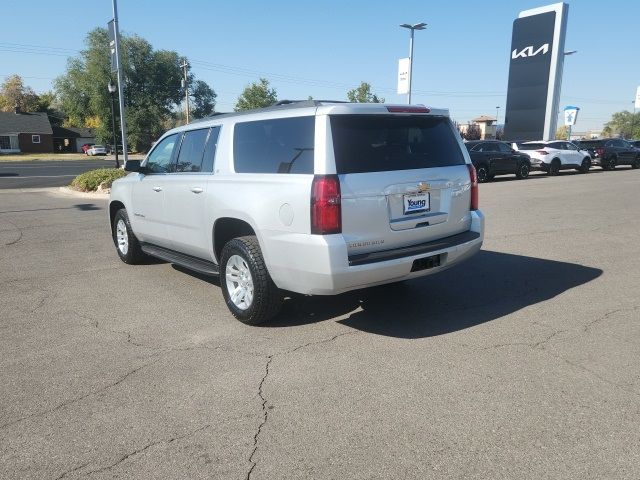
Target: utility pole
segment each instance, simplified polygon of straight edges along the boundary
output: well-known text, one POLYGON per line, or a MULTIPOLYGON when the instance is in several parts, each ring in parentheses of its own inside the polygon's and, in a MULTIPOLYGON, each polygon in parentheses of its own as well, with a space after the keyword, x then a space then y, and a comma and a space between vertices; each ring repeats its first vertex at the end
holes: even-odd
POLYGON ((189 92, 187 72, 188 63, 187 63, 186 58, 180 66, 183 70, 184 77, 182 81, 182 86, 185 91, 186 113, 186 122, 188 125, 189 121, 190 112, 189 103, 189 92))

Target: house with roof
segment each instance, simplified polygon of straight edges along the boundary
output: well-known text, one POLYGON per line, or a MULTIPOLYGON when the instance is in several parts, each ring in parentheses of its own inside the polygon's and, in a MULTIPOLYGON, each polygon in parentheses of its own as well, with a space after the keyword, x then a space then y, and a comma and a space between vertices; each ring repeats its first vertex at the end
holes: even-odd
POLYGON ((43 112, 35 112, 31 113, 23 112, 16 107, 13 112, 0 112, 0 153, 17 153, 21 152, 30 153, 53 153, 53 131, 47 114, 43 112))
POLYGON ((94 130, 89 128, 64 127, 56 126, 52 126, 53 134, 53 144, 55 153, 68 152, 76 152, 83 153, 82 145, 87 144, 95 144, 96 140, 94 130))

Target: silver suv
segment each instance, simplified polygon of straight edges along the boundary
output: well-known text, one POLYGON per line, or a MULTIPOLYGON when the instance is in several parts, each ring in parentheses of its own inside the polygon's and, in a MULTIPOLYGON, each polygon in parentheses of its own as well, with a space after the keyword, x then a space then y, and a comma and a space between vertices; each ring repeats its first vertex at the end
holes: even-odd
POLYGON ((113 239, 121 260, 132 265, 148 254, 202 273, 218 275, 226 304, 237 319, 248 324, 262 323, 277 314, 285 291, 317 295, 332 295, 355 289, 399 281, 438 272, 474 255, 482 246, 485 220, 478 208, 478 182, 467 152, 446 111, 418 106, 307 101, 293 102, 253 111, 218 115, 166 132, 142 162, 129 160, 125 169, 133 173, 113 183, 109 210, 113 239))

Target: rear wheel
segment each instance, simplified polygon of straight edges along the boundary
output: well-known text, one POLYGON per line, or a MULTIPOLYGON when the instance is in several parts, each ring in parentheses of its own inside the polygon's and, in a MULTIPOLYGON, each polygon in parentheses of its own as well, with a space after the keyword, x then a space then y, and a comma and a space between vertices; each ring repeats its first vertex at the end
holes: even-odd
POLYGON ((272 318, 279 312, 283 299, 283 295, 272 280, 265 265, 259 244, 255 236, 245 236, 230 240, 222 249, 220 267, 220 282, 224 298, 227 306, 235 318, 248 325, 258 325, 272 318))
POLYGON ((548 170, 548 175, 553 176, 555 176, 559 174, 560 168, 560 161, 557 159, 553 159, 550 164, 548 170))
POLYGON ((632 164, 632 168, 635 169, 639 169, 640 167, 640 155, 638 158, 637 156, 635 160, 632 164))
POLYGON ((476 168, 477 178, 479 183, 484 183, 488 181, 490 179, 488 169, 486 165, 481 165, 476 168))
POLYGON ((524 179, 528 177, 530 172, 530 166, 526 163, 522 162, 518 167, 518 169, 516 173, 516 177, 519 179, 524 179))
POLYGON ((578 170, 582 173, 588 173, 590 169, 591 165, 591 161, 590 158, 587 158, 583 159, 581 166, 578 170))
POLYGON ((617 164, 617 160, 615 156, 612 156, 606 159, 603 159, 602 166, 603 170, 613 170, 615 169, 617 164))

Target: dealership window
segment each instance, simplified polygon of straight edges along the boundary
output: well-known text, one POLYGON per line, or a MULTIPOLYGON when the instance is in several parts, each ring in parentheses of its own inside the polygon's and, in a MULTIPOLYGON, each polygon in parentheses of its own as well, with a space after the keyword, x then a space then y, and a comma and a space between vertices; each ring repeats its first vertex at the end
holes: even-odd
POLYGON ((41 143, 40 135, 32 135, 32 143, 37 144, 41 143))
POLYGON ((11 149, 11 145, 10 138, 9 136, 0 136, 0 149, 4 150, 8 150, 11 149))

